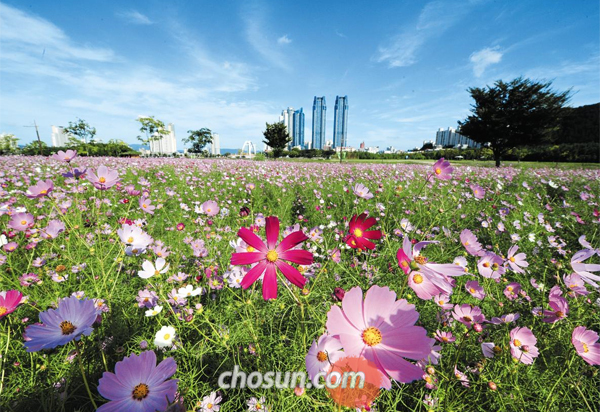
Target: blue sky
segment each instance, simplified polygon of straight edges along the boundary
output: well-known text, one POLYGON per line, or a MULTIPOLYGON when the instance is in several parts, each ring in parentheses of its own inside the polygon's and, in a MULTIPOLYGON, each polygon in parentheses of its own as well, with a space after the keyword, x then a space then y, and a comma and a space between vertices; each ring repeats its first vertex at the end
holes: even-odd
POLYGON ((573 89, 572 106, 600 102, 599 2, 584 0, 558 1, 384 1, 380 2, 312 1, 303 2, 231 1, 12 1, 0 2, 0 132, 15 133, 22 145, 35 139, 34 129, 25 127, 37 121, 42 139, 50 144, 51 125, 66 125, 80 117, 97 128, 97 136, 105 141, 113 138, 136 144, 138 115, 153 115, 166 123, 174 123, 180 150, 187 130, 207 127, 221 135, 221 148, 238 148, 248 139, 259 145, 266 122, 274 122, 285 107, 303 108, 306 115, 305 139, 311 137, 313 96, 327 96, 327 139, 332 139, 335 95, 349 95, 348 142, 355 148, 364 140, 367 145, 408 149, 434 138, 438 128, 454 127, 468 115, 471 102, 467 87, 491 85, 496 79, 510 80, 521 75, 538 80, 551 80, 556 90, 573 89))

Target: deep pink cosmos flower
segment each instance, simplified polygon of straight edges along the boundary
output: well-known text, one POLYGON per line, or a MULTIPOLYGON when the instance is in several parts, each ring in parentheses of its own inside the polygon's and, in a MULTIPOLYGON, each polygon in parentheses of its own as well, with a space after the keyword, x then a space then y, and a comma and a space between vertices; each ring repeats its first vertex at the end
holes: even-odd
POLYGON ((485 321, 485 317, 482 313, 481 309, 477 306, 473 306, 468 304, 464 304, 460 305, 455 305, 453 310, 452 315, 454 319, 462 323, 469 328, 475 323, 479 324, 485 321))
POLYGON ((0 319, 8 315, 14 311, 22 302, 23 295, 19 291, 15 290, 9 290, 0 292, 0 319))
POLYGON ((382 232, 378 230, 366 230, 376 224, 376 219, 373 217, 367 217, 367 214, 364 213, 358 216, 354 215, 349 223, 349 233, 344 240, 351 248, 355 249, 357 248, 363 250, 368 249, 372 250, 375 249, 375 244, 369 240, 378 240, 382 238, 382 232))
POLYGON ((369 188, 359 183, 359 184, 354 185, 353 192, 356 196, 367 200, 373 198, 374 196, 369 190, 369 188))
POLYGON ((480 200, 485 198, 485 191, 481 186, 474 184, 473 184, 469 186, 473 192, 473 195, 475 198, 480 200))
POLYGON ((449 180, 453 171, 453 168, 448 161, 446 161, 442 156, 433 166, 433 175, 437 178, 443 180, 449 180))
POLYGON ((594 331, 588 329, 582 326, 577 326, 572 333, 572 344, 574 345, 578 355, 582 357, 589 365, 600 365, 600 343, 598 343, 599 335, 594 331))
POLYGON ((308 375, 315 385, 317 384, 316 375, 320 372, 328 371, 333 363, 334 363, 346 354, 340 349, 342 349, 342 345, 338 337, 324 334, 318 340, 318 342, 313 340, 313 342, 305 358, 306 368, 308 375))
POLYGON ((87 170, 87 178, 97 189, 102 190, 106 190, 118 183, 120 180, 118 172, 116 170, 112 170, 103 165, 101 165, 97 170, 96 174, 90 169, 87 170))
POLYGON ((407 383, 421 378, 423 374, 422 369, 404 359, 420 360, 430 356, 434 340, 428 337, 425 329, 415 325, 419 315, 414 306, 404 299, 396 300, 396 294, 388 288, 375 285, 368 290, 363 302, 363 291, 358 287, 354 287, 345 294, 341 309, 334 304, 328 313, 327 328, 330 334, 338 335, 347 356, 361 356, 375 364, 385 374, 383 387, 390 389, 391 383, 387 376, 397 381, 407 383))
POLYGON ((18 213, 12 215, 10 220, 7 226, 13 230, 21 232, 26 230, 34 226, 34 221, 35 223, 34 217, 31 213, 22 212, 18 213))
POLYGON ((510 341, 511 355, 516 359, 525 364, 532 364, 534 359, 540 354, 536 346, 537 340, 530 329, 526 327, 516 327, 510 331, 510 341))
POLYGON ((461 242, 469 254, 473 256, 482 256, 486 253, 483 249, 481 244, 478 241, 477 237, 468 229, 464 229, 460 234, 460 238, 461 242))
POLYGON ((595 282, 600 280, 600 275, 596 275, 590 272, 600 272, 600 264, 588 264, 582 263, 586 260, 596 254, 596 251, 592 249, 584 249, 574 254, 571 260, 571 265, 574 272, 581 276, 586 283, 588 283, 597 288, 600 286, 595 282))
POLYGON ((277 269, 293 284, 301 288, 305 285, 307 280, 302 276, 298 270, 286 262, 287 261, 301 265, 309 265, 313 263, 313 255, 309 251, 294 248, 309 238, 301 231, 293 232, 278 243, 280 224, 278 217, 271 216, 266 218, 266 244, 255 234, 247 228, 241 228, 238 232, 238 236, 247 244, 255 250, 251 252, 232 253, 231 265, 249 265, 257 263, 244 277, 241 283, 242 288, 246 289, 251 285, 264 273, 263 286, 263 296, 265 300, 277 298, 277 269))
POLYGON ((170 403, 174 402, 178 380, 169 378, 176 372, 177 365, 173 358, 167 358, 157 365, 157 360, 154 351, 142 352, 139 356, 133 353, 115 365, 115 373, 104 372, 98 384, 98 391, 102 396, 111 401, 97 408, 97 412, 117 412, 126 411, 145 412, 166 411, 170 403))
POLYGON ((77 152, 74 150, 68 149, 70 150, 64 151, 60 150, 56 153, 50 156, 52 159, 60 161, 67 162, 67 163, 71 161, 76 157, 77 157, 77 152))
POLYGON ((521 268, 525 268, 529 266, 528 262, 525 261, 526 257, 525 253, 521 253, 515 254, 518 250, 518 245, 513 245, 508 251, 507 262, 510 267, 514 272, 519 273, 525 273, 525 271, 521 268))
POLYGON ((45 181, 39 181, 34 185, 29 187, 25 193, 26 197, 31 198, 38 198, 42 197, 47 196, 53 191, 54 187, 53 182, 49 179, 45 181))

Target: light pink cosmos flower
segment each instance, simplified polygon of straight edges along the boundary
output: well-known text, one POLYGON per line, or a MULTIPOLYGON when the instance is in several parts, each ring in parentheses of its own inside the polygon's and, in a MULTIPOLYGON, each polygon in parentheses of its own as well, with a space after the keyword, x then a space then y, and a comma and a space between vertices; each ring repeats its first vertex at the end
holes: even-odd
POLYGON ((528 262, 526 262, 526 253, 521 253, 515 254, 519 249, 517 245, 513 245, 508 251, 508 255, 506 261, 512 270, 517 273, 525 273, 525 271, 521 268, 525 268, 529 266, 528 262))
POLYGON ((485 358, 493 358, 495 355, 495 351, 493 350, 497 347, 496 346, 493 342, 483 342, 481 345, 482 352, 485 358))
POLYGON ((434 338, 440 342, 445 343, 450 343, 455 341, 456 339, 451 332, 448 332, 437 330, 434 335, 434 338))
POLYGON ((500 317, 493 317, 488 323, 494 324, 495 325, 512 323, 520 318, 520 314, 518 313, 514 313, 516 314, 505 314, 500 317))
POLYGON ((506 287, 503 292, 503 293, 509 300, 513 300, 517 299, 522 288, 520 284, 516 282, 510 282, 506 287))
POLYGON ((488 252, 480 259, 477 265, 479 273, 486 278, 491 278, 497 280, 505 273, 505 269, 503 265, 503 259, 492 252, 488 252))
POLYGON ((590 272, 600 272, 600 264, 587 264, 583 263, 583 262, 597 253, 594 249, 584 249, 574 254, 571 260, 571 264, 573 271, 582 277, 585 282, 597 288, 600 286, 595 282, 600 280, 600 275, 594 274, 590 272))
POLYGON ((482 286, 476 281, 468 281, 465 285, 465 289, 470 293, 472 297, 479 300, 483 300, 486 295, 484 290, 482 286))
POLYGON ((392 387, 388 376, 397 381, 406 383, 420 379, 423 374, 423 370, 403 358, 420 360, 430 355, 434 340, 428 337, 425 329, 415 325, 419 315, 414 306, 403 299, 396 301, 396 294, 388 288, 375 285, 368 290, 363 302, 363 291, 358 287, 351 288, 344 296, 341 309, 334 305, 328 313, 327 328, 330 334, 338 335, 347 356, 361 356, 374 363, 385 374, 383 386, 388 389, 392 387))
POLYGON ((577 354, 582 357, 584 361, 591 365, 600 365, 600 343, 598 343, 599 335, 594 331, 588 329, 582 326, 578 326, 573 330, 571 343, 575 346, 577 354))
POLYGON ((450 302, 450 295, 446 294, 438 294, 440 295, 433 296, 433 299, 436 304, 440 307, 445 310, 448 310, 453 309, 454 305, 450 302))
POLYGON ((142 265, 142 271, 138 271, 138 275, 140 278, 147 279, 153 276, 162 274, 167 272, 170 265, 166 262, 164 258, 158 258, 154 264, 147 260, 144 261, 142 265))
POLYGON ((138 226, 134 225, 123 224, 121 228, 117 230, 117 233, 123 243, 124 243, 130 247, 137 249, 146 249, 153 241, 152 237, 145 232, 138 226))
POLYGON ((543 322, 548 323, 554 323, 565 318, 568 314, 569 310, 569 306, 567 300, 561 296, 555 296, 557 295, 549 297, 549 303, 548 303, 552 310, 544 310, 543 313, 544 318, 542 320, 543 322))
POLYGON ((313 342, 305 358, 306 367, 308 375, 315 385, 319 383, 316 375, 320 372, 326 372, 330 369, 331 365, 341 358, 345 355, 342 349, 342 345, 338 337, 324 334, 318 340, 313 342))
POLYGON ((461 232, 460 237, 461 243, 465 248, 470 255, 475 256, 484 256, 486 252, 483 250, 482 246, 478 241, 477 237, 468 229, 465 229, 461 232))
POLYGON ((216 201, 210 200, 209 201, 205 201, 201 206, 201 208, 202 212, 211 217, 216 215, 219 213, 220 209, 216 201))
POLYGON ((454 319, 462 323, 469 328, 475 323, 481 323, 485 321, 485 317, 482 313, 481 309, 477 306, 473 306, 468 304, 464 304, 460 305, 456 304, 453 309, 452 315, 454 319))
POLYGON ((48 222, 48 226, 40 231, 40 236, 48 240, 56 238, 62 232, 66 229, 64 222, 55 219, 48 222))
POLYGON ((448 161, 446 161, 442 156, 433 166, 433 175, 437 178, 443 180, 447 180, 451 179, 451 175, 453 171, 453 168, 448 161))
POLYGON ((92 170, 88 168, 86 178, 92 183, 96 189, 101 190, 106 190, 117 184, 120 180, 118 172, 115 170, 109 169, 105 166, 101 165, 97 170, 95 174, 92 170))
POLYGON ((39 181, 34 185, 29 187, 25 193, 26 197, 31 198, 38 198, 42 197, 47 196, 53 191, 54 187, 52 180, 48 180, 44 181, 39 181))
POLYGON ((516 327, 510 331, 510 342, 511 354, 514 358, 523 363, 528 365, 533 363, 533 359, 537 357, 539 354, 538 348, 536 346, 537 340, 530 329, 526 327, 516 327))
POLYGON ((469 387, 469 381, 465 373, 464 373, 457 369, 456 365, 454 369, 454 374, 455 376, 461 383, 464 387, 469 387))
POLYGON ((473 195, 475 198, 480 200, 485 198, 485 191, 481 186, 474 184, 473 184, 469 186, 473 192, 473 195))
POLYGON ((157 207, 151 204, 152 200, 144 196, 141 196, 139 200, 139 205, 141 209, 145 212, 150 214, 154 214, 154 211, 157 207))
POLYGON ((16 213, 12 215, 10 220, 7 226, 11 229, 21 232, 33 227, 35 222, 33 214, 22 212, 16 213))
POLYGON ((570 290, 568 294, 572 297, 589 295, 589 291, 585 288, 585 284, 581 276, 576 273, 569 275, 564 275, 563 280, 565 284, 570 290))
POLYGON ((71 161, 76 157, 77 157, 77 152, 74 150, 68 149, 70 150, 64 151, 60 150, 56 153, 49 157, 55 160, 62 161, 67 163, 71 161))
POLYGON ((369 190, 369 188, 359 183, 359 184, 354 185, 353 192, 356 196, 367 200, 373 198, 374 196, 369 190))

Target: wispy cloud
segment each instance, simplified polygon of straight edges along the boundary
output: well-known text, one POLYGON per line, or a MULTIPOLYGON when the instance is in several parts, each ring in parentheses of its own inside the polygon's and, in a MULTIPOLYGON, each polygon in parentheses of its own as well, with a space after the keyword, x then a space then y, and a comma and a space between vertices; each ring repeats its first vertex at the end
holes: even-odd
POLYGON ((290 71, 291 69, 284 54, 279 49, 275 47, 276 42, 280 42, 275 37, 268 34, 265 30, 267 26, 265 16, 267 11, 263 5, 257 2, 245 4, 242 11, 242 15, 246 28, 245 32, 246 39, 259 54, 269 63, 283 70, 290 71))
POLYGON ((497 64, 501 61, 503 54, 497 46, 493 48, 485 48, 476 52, 472 53, 470 57, 470 62, 472 63, 474 75, 477 77, 481 77, 486 69, 488 67, 493 64, 497 64))
POLYGON ((280 44, 289 44, 293 41, 286 35, 283 36, 277 39, 277 43, 280 44))
POLYGON ((147 16, 143 14, 136 10, 130 10, 128 11, 122 11, 116 13, 117 17, 121 18, 128 22, 132 24, 145 25, 152 25, 153 23, 147 16))
POLYGON ((421 47, 432 38, 440 36, 447 30, 458 22, 470 9, 473 3, 441 1, 435 1, 427 3, 421 11, 417 20, 413 25, 405 27, 400 34, 396 35, 385 45, 378 48, 377 54, 373 59, 377 62, 381 63, 386 62, 389 67, 404 67, 414 65, 418 60, 418 52, 421 47))
POLYGON ((341 37, 342 38, 347 38, 347 36, 343 33, 338 30, 335 31, 335 32, 337 36, 341 37))

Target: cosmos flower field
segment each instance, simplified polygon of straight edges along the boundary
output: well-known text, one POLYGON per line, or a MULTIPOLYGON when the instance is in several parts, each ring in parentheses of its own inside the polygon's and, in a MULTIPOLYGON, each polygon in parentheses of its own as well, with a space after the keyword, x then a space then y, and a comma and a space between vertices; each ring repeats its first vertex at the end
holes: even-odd
POLYGON ((432 165, 301 163, 232 160, 83 158, 70 151, 49 157, 3 157, 0 162, 0 410, 15 411, 374 411, 598 411, 600 403, 600 296, 599 169, 493 168, 457 166, 441 160, 432 165), (339 405, 327 389, 293 387, 271 388, 219 388, 219 376, 238 367, 247 372, 306 371, 310 383, 343 357, 361 357, 380 375, 377 399, 358 398, 352 408, 339 405))

